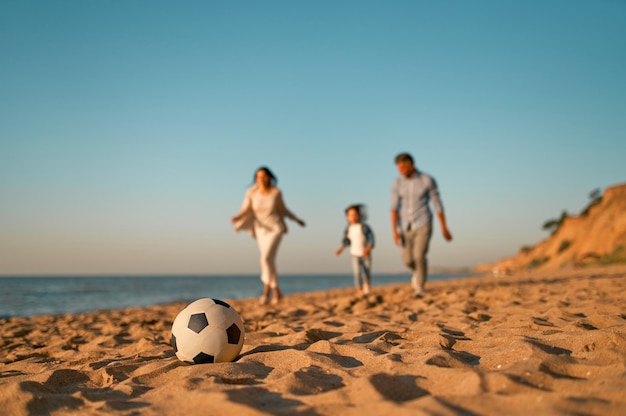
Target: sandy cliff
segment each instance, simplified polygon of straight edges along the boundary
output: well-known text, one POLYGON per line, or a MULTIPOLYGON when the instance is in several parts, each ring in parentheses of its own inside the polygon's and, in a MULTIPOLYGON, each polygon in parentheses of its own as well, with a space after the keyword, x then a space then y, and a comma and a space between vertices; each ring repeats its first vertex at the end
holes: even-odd
POLYGON ((530 269, 550 269, 572 267, 578 267, 589 264, 603 264, 626 261, 626 182, 606 189, 600 202, 592 206, 585 215, 567 217, 558 229, 552 235, 531 248, 522 249, 517 255, 503 259, 493 264, 481 265, 476 267, 476 271, 500 274, 530 269))

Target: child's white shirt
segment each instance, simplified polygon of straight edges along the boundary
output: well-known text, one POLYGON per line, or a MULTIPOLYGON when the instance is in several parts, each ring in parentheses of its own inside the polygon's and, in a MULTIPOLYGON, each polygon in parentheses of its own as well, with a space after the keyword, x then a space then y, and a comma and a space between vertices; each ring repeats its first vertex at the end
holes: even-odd
POLYGON ((348 237, 350 241, 350 251, 351 255, 359 257, 363 257, 364 250, 366 241, 365 236, 363 232, 363 227, 361 223, 349 225, 348 232, 348 237))

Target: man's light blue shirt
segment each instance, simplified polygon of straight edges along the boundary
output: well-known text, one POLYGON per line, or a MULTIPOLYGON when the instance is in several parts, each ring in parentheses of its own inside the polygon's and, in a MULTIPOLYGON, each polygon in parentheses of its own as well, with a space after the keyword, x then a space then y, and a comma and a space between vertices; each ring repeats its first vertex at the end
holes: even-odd
POLYGON ((402 230, 414 229, 426 225, 432 221, 432 214, 429 205, 431 200, 437 213, 443 212, 443 207, 439 196, 439 192, 435 180, 430 176, 416 170, 409 178, 401 175, 394 181, 391 194, 391 211, 398 211, 398 221, 402 230))

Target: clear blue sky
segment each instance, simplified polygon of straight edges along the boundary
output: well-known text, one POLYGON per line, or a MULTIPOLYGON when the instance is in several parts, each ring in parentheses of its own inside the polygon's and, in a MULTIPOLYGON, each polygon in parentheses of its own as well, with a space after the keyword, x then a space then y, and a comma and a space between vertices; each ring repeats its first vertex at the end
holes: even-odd
POLYGON ((430 253, 430 265, 456 267, 496 261, 546 237, 541 225, 562 212, 579 213, 588 202, 588 192, 626 181, 626 2, 617 0, 487 1, 167 1, 2 1, 0 11, 0 274, 217 273, 257 273, 258 257, 255 242, 245 234, 235 234, 228 220, 236 213, 256 167, 266 164, 276 173, 288 207, 308 223, 304 230, 292 223, 279 253, 280 273, 350 272, 349 255, 333 256, 345 224, 343 208, 358 201, 369 205, 369 222, 375 232, 374 273, 403 271, 398 249, 392 244, 388 192, 397 173, 392 159, 401 150, 414 154, 418 168, 436 177, 454 241, 446 243, 436 222, 430 253))

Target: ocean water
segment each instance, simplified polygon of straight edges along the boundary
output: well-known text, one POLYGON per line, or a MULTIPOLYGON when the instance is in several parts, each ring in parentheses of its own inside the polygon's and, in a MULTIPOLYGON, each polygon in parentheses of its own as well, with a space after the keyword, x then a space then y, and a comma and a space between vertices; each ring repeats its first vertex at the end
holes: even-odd
MULTIPOLYGON (((0 277, 0 319, 17 316, 27 316, 76 313, 183 302, 187 302, 206 297, 221 299, 240 299, 261 296, 262 285, 257 275, 233 275, 227 276, 211 275, 209 276, 87 276, 83 277, 71 276, 37 277, 0 277)), ((281 275, 279 281, 281 290, 285 295, 332 289, 353 287, 352 274, 321 274, 319 275, 281 275)), ((407 274, 389 274, 387 275, 373 275, 372 286, 396 283, 408 283, 411 277, 407 274)), ((468 276, 467 274, 429 274, 429 281, 446 280, 468 276)))

